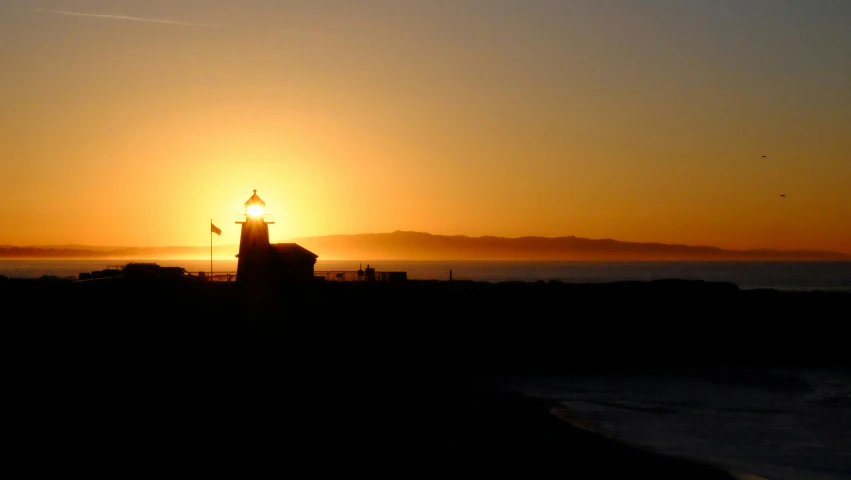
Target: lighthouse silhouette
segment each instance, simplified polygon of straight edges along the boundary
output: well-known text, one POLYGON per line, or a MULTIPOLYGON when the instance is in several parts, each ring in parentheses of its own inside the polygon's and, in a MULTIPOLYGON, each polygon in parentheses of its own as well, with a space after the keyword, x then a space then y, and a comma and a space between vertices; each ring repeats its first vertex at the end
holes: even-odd
POLYGON ((275 223, 273 216, 265 213, 266 204, 254 190, 253 194, 245 203, 245 213, 237 217, 236 224, 241 224, 241 234, 239 247, 236 283, 256 285, 283 282, 306 281, 312 280, 317 255, 294 243, 286 243, 270 244, 268 226, 275 223))
POLYGON ((252 196, 245 203, 245 214, 237 218, 236 223, 242 225, 238 257, 237 276, 237 281, 241 283, 255 283, 269 280, 270 249, 268 225, 275 222, 271 217, 265 215, 265 203, 257 194, 255 189, 252 196))

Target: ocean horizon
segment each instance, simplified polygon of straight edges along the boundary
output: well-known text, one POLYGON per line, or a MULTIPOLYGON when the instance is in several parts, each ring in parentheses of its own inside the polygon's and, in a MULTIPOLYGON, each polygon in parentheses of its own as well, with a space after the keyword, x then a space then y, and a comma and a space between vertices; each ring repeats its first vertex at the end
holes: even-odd
MULTIPOLYGON (((627 281, 647 281, 665 279, 679 279, 734 283, 744 289, 772 289, 790 291, 851 291, 851 262, 845 261, 648 261, 634 262, 612 261, 453 261, 380 260, 373 261, 317 260, 315 271, 353 271, 368 265, 379 271, 405 271, 410 280, 448 280, 452 271, 452 280, 465 280, 495 282, 512 282, 559 281, 569 283, 601 283, 627 281)), ((80 273, 96 271, 112 266, 122 266, 130 261, 125 259, 0 259, 0 274, 12 278, 38 278, 45 275, 53 275, 64 278, 78 277, 80 273)), ((197 259, 136 260, 136 261, 183 268, 190 272, 210 272, 210 261, 197 259)), ((213 259, 213 272, 237 272, 237 259, 218 260, 213 259)))

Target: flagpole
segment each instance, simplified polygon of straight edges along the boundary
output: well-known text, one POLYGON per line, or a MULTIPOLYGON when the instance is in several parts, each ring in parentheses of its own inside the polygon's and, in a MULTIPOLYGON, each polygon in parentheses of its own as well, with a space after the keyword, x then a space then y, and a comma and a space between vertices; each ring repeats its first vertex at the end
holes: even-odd
POLYGON ((211 224, 210 233, 210 256, 211 254, 210 261, 210 281, 212 281, 213 269, 213 256, 212 235, 212 219, 210 219, 210 226, 211 224))

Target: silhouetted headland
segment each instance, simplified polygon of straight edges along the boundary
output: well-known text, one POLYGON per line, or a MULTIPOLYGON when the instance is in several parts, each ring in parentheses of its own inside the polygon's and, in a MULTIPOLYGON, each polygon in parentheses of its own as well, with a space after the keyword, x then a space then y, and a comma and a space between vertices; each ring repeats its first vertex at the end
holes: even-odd
MULTIPOLYGON (((197 463, 202 471, 215 465, 199 459, 220 455, 224 458, 258 458, 251 466, 285 464, 287 470, 313 479, 335 474, 361 478, 432 478, 440 476, 543 478, 558 473, 581 478, 648 477, 658 478, 729 479, 733 476, 721 469, 641 450, 576 428, 551 413, 552 405, 505 392, 496 379, 543 372, 610 375, 642 369, 672 370, 708 366, 731 368, 743 365, 848 365, 841 324, 851 305, 851 294, 741 290, 734 284, 674 280, 601 284, 441 281, 279 283, 264 285, 207 282, 180 274, 179 269, 138 270, 139 274, 79 281, 1 279, 2 302, 25 307, 6 327, 41 333, 20 372, 29 406, 41 412, 34 423, 47 422, 54 428, 53 441, 74 444, 75 432, 97 433, 98 452, 116 462, 139 461, 152 437, 163 451, 180 452, 156 457, 145 465, 175 462, 197 463)), ((77 450, 68 446, 67 455, 80 462, 77 450)))
POLYGON ((488 369, 577 369, 608 362, 587 362, 588 356, 633 355, 630 364, 704 363, 842 360, 846 354, 838 347, 836 329, 851 301, 851 293, 760 290, 742 290, 732 283, 682 280, 596 284, 573 284, 554 281, 489 283, 467 281, 315 282, 248 286, 231 283, 208 283, 182 275, 179 268, 161 268, 161 275, 142 270, 138 275, 77 282, 7 279, 1 284, 5 298, 31 299, 26 315, 29 322, 71 333, 97 334, 101 330, 215 335, 241 333, 262 338, 300 338, 297 347, 347 356, 356 348, 358 361, 380 361, 389 357, 424 367, 488 369), (794 355, 804 345, 820 345, 817 355, 794 355))

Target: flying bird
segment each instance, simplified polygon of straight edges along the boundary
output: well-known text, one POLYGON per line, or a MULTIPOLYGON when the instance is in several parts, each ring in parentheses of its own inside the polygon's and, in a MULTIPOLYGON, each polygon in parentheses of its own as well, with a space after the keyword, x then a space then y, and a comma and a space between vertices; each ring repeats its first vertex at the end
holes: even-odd
POLYGON ((784 194, 780 194, 780 197, 785 198, 786 195, 784 194))
POLYGON ((765 158, 766 158, 766 155, 763 155, 760 157, 765 158))

